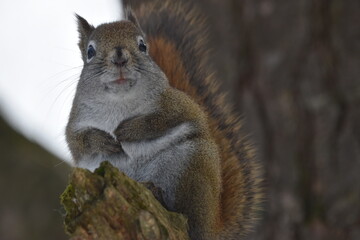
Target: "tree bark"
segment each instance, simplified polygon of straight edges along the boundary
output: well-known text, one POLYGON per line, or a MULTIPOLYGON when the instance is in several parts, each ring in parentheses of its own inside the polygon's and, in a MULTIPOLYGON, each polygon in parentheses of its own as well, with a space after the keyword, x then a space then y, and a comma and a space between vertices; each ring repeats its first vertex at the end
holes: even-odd
POLYGON ((322 0, 318 1, 276 0, 228 0, 224 1, 198 0, 202 4, 206 3, 204 10, 211 22, 210 34, 215 52, 214 59, 220 75, 230 79, 223 80, 233 102, 237 109, 244 117, 244 124, 258 150, 258 156, 265 166, 266 176, 267 199, 264 205, 264 219, 250 239, 311 239, 360 239, 360 80, 360 24, 360 2, 356 0, 322 0), (221 9, 217 14, 213 14, 214 9, 221 9))
POLYGON ((156 200, 151 192, 141 184, 134 181, 126 176, 108 162, 103 162, 97 170, 93 173, 84 169, 76 168, 71 177, 70 183, 61 197, 61 201, 64 206, 66 211, 65 224, 66 232, 71 236, 71 240, 102 239, 146 240, 179 239, 188 239, 187 230, 187 221, 185 217, 177 213, 169 212, 156 200))

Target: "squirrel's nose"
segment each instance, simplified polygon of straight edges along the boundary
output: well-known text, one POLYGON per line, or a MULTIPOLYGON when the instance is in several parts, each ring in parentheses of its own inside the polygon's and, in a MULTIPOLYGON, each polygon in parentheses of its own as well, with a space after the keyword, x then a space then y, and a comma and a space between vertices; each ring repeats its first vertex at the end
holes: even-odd
POLYGON ((128 61, 128 55, 124 50, 122 47, 116 47, 115 49, 115 53, 111 61, 114 65, 121 67, 125 66, 128 61))

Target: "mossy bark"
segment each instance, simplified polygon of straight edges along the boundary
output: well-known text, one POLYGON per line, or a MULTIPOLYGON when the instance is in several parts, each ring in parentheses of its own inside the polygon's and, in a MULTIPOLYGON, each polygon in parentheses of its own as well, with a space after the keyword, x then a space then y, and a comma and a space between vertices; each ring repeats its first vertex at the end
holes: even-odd
POLYGON ((70 179, 70 183, 61 197, 61 201, 66 211, 65 224, 65 230, 70 235, 72 240, 79 239, 127 239, 131 240, 144 239, 154 240, 171 239, 188 239, 187 230, 187 221, 185 217, 179 214, 167 211, 154 197, 152 193, 141 184, 131 179, 107 162, 103 162, 100 166, 94 173, 84 169, 76 168, 72 174, 70 179))

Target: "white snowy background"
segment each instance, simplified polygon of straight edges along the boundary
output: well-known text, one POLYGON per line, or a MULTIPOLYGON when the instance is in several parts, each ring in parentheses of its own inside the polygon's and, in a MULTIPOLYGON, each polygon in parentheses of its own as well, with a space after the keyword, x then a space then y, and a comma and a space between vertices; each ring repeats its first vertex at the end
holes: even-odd
POLYGON ((0 111, 9 123, 28 138, 40 144, 48 150, 64 160, 70 162, 70 155, 65 143, 64 132, 76 86, 82 67, 82 63, 77 45, 78 40, 77 27, 74 13, 81 15, 94 25, 119 20, 122 16, 120 1, 116 0, 64 0, 60 1, 38 0, 19 0, 15 1, 3 0, 0 3, 0 111))

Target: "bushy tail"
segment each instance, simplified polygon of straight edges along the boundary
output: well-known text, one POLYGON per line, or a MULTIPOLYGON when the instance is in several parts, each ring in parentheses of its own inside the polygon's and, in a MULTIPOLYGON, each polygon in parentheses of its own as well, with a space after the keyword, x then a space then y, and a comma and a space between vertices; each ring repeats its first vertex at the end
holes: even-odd
POLYGON ((219 147, 222 160, 223 191, 221 197, 222 210, 218 230, 220 239, 237 239, 251 230, 257 217, 258 208, 262 198, 260 183, 262 178, 260 169, 254 155, 254 151, 241 132, 241 125, 238 117, 233 111, 231 106, 226 102, 226 98, 219 88, 219 80, 209 61, 209 45, 207 40, 206 19, 190 1, 172 0, 150 0, 138 1, 131 0, 124 3, 130 2, 150 45, 150 54, 167 76, 172 86, 185 92, 198 102, 208 114, 212 132, 219 147))

